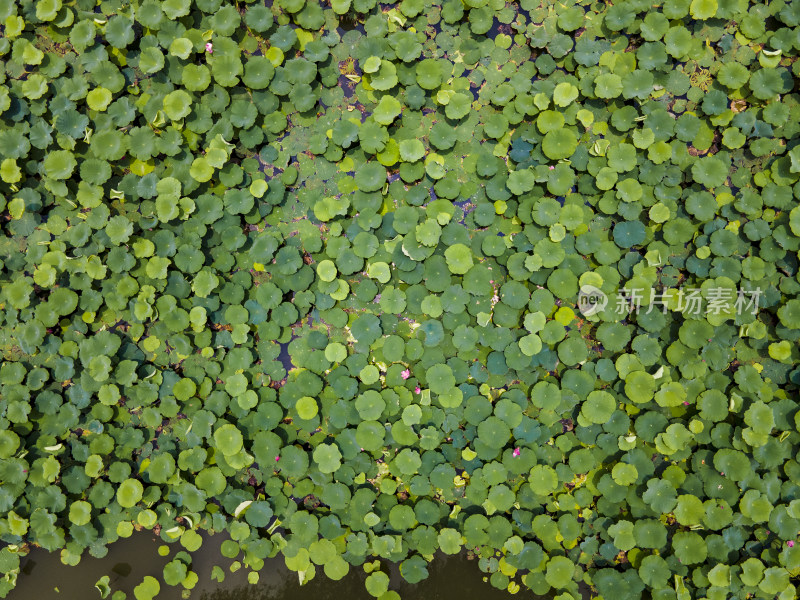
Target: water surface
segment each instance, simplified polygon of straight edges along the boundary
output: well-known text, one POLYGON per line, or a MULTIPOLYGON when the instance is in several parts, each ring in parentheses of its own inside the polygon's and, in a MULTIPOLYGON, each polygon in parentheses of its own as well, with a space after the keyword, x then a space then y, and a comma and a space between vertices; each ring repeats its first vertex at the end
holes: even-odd
MULTIPOLYGON (((88 600, 101 598, 94 583, 104 575, 109 575, 112 592, 118 590, 126 591, 129 600, 133 600, 133 589, 147 574, 156 577, 163 585, 156 600, 181 600, 181 589, 165 585, 161 576, 163 567, 181 547, 171 543, 169 556, 161 557, 157 551, 163 541, 150 533, 140 532, 112 544, 106 557, 98 559, 85 554, 79 565, 74 567, 62 565, 58 554, 36 549, 23 559, 17 587, 7 596, 7 600, 88 600)), ((243 568, 232 574, 229 568, 233 561, 220 556, 219 547, 225 536, 205 537, 202 548, 193 554, 193 569, 199 576, 198 585, 186 597, 199 600, 367 600, 371 598, 364 588, 365 573, 361 567, 353 567, 345 578, 336 582, 327 579, 319 566, 315 579, 300 587, 297 574, 287 569, 282 558, 268 559, 260 573, 260 582, 254 586, 247 583, 247 569, 243 568), (213 565, 221 565, 227 575, 221 584, 210 579, 213 565)), ((466 554, 455 556, 439 556, 429 567, 430 577, 416 586, 405 583, 395 568, 391 570, 391 589, 398 591, 403 599, 446 600, 508 600, 513 596, 484 582, 476 560, 469 560, 466 554)))

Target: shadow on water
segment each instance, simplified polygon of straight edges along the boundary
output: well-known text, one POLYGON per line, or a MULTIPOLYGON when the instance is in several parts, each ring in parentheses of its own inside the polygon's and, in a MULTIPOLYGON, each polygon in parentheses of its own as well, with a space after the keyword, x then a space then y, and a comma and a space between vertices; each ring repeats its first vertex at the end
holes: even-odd
POLYGON ((294 367, 289 351, 289 342, 279 344, 281 347, 280 353, 278 359, 282 364, 287 373, 293 369, 294 367))
MULTIPOLYGON (((165 585, 161 576, 163 568, 181 548, 171 543, 168 557, 159 556, 157 549, 164 542, 151 534, 142 532, 110 545, 108 554, 102 560, 85 555, 78 566, 72 567, 61 564, 58 554, 36 548, 23 562, 16 589, 8 595, 7 600, 82 600, 99 597, 94 585, 103 575, 109 575, 111 589, 125 591, 129 599, 134 599, 133 590, 147 574, 161 580, 161 591, 155 600, 180 600, 181 589, 165 585)), ((229 566, 234 562, 220 555, 220 546, 226 535, 205 536, 202 548, 193 554, 192 570, 198 574, 200 580, 188 597, 193 600, 346 600, 371 599, 364 586, 366 575, 361 567, 351 567, 349 574, 339 581, 328 580, 319 566, 313 580, 300 587, 297 574, 289 570, 281 558, 268 559, 260 573, 260 581, 255 586, 247 583, 247 570, 243 568, 232 574, 229 566), (222 583, 211 580, 212 567, 219 564, 227 575, 222 583)), ((429 567, 430 577, 414 586, 403 581, 396 566, 390 569, 391 585, 404 599, 447 600, 507 600, 511 597, 506 591, 496 589, 484 581, 476 560, 469 560, 465 554, 454 556, 439 555, 429 567)))

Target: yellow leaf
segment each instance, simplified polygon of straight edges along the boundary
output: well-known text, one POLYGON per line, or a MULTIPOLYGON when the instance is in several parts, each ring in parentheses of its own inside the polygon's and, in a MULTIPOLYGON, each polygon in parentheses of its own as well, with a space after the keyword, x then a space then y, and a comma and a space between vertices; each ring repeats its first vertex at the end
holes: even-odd
POLYGON ((154 163, 153 159, 148 159, 147 161, 143 161, 136 159, 131 163, 130 167, 130 171, 137 176, 142 177, 148 174, 154 170, 154 163))
POLYGON ((313 40, 313 34, 309 32, 302 29, 296 29, 295 32, 298 38, 299 43, 301 52, 305 50, 305 45, 313 40))

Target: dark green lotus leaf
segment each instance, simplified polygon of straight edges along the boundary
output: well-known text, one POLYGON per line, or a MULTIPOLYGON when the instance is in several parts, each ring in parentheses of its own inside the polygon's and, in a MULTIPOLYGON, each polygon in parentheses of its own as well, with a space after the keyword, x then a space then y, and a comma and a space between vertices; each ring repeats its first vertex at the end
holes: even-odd
POLYGON ((638 574, 643 583, 654 589, 662 589, 667 588, 671 574, 671 571, 667 562, 661 557, 657 555, 649 555, 643 559, 638 569, 638 574))

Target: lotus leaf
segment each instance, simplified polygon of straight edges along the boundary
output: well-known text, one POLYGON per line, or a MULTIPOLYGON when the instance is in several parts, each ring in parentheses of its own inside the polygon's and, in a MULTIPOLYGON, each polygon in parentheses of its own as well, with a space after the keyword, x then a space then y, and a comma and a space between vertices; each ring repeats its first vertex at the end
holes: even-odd
POLYGON ((230 456, 239 452, 243 446, 243 436, 236 426, 231 424, 224 424, 214 432, 214 440, 217 447, 225 456, 230 456))
POLYGON ((324 473, 332 473, 340 469, 342 456, 338 447, 334 444, 323 444, 317 446, 313 453, 314 462, 318 465, 319 470, 324 473))
POLYGON ((568 158, 574 153, 578 143, 574 133, 568 129, 560 129, 547 132, 542 141, 542 152, 549 158, 553 160, 558 160, 568 158))

